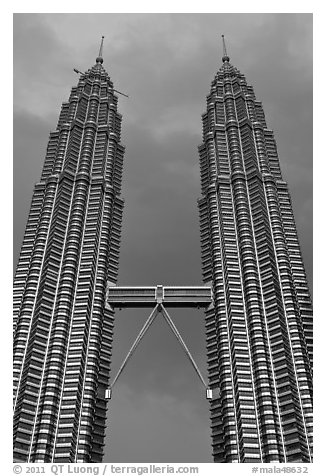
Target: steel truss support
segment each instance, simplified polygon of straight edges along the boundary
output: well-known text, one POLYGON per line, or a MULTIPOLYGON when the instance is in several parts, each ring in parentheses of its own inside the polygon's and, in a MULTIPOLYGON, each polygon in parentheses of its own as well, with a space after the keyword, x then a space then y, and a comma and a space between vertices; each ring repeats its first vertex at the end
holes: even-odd
POLYGON ((183 339, 180 333, 174 323, 169 314, 165 308, 161 303, 158 303, 153 310, 140 331, 112 382, 111 386, 107 390, 106 394, 106 398, 111 398, 112 390, 117 381, 136 349, 142 339, 155 319, 159 311, 163 316, 165 320, 176 337, 181 346, 185 352, 190 362, 206 390, 206 397, 211 400, 212 396, 212 390, 208 386, 203 377, 197 365, 183 339))

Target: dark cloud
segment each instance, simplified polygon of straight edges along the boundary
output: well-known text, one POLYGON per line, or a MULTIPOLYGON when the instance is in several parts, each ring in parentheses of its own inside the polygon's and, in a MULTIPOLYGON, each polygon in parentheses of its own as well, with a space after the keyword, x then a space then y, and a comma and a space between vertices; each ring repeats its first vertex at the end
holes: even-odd
POLYGON ((109 431, 108 442, 111 447, 112 457, 115 462, 125 463, 126 459, 123 455, 122 448, 128 448, 128 460, 133 463, 156 462, 167 462, 166 458, 162 461, 162 454, 169 454, 169 463, 205 463, 210 461, 209 421, 206 417, 206 426, 203 425, 203 415, 197 413, 194 401, 189 402, 186 398, 179 398, 163 392, 159 395, 148 392, 141 395, 137 394, 135 399, 135 393, 125 384, 121 384, 120 393, 120 399, 112 404, 111 413, 111 432, 115 431, 111 441, 109 431), (202 451, 201 458, 192 451, 196 447, 201 447, 202 451), (137 439, 130 430, 133 426, 138 428, 138 434, 137 439), (156 442, 164 440, 164 451, 156 442), (151 455, 149 461, 147 455, 151 455))
MULTIPOLYGON (((69 98, 70 88, 78 82, 72 67, 87 70, 95 61, 101 35, 105 34, 104 65, 118 89, 130 95, 129 99, 119 98, 119 111, 123 114, 122 141, 126 146, 123 191, 125 202, 119 278, 121 284, 197 284, 201 282, 199 228, 196 200, 200 193, 197 146, 201 143, 201 115, 204 111, 211 81, 221 64, 221 34, 225 33, 231 62, 245 74, 248 82, 254 86, 257 99, 262 100, 268 124, 275 132, 284 177, 289 184, 309 281, 312 285, 312 14, 16 14, 14 22, 14 229, 16 261, 34 184, 40 176, 48 134, 55 127, 61 103, 69 98)), ((210 462, 209 420, 208 405, 198 379, 160 315, 117 384, 110 404, 108 441, 106 459, 126 462, 167 461, 210 462)), ((147 311, 117 312, 113 359, 114 374, 147 316, 147 311)), ((201 368, 205 374, 204 330, 203 312, 174 311, 172 315, 201 368)))
POLYGON ((41 175, 49 133, 53 123, 34 115, 32 112, 16 112, 14 115, 14 133, 13 154, 14 158, 13 163, 13 232, 14 248, 13 259, 15 268, 18 258, 21 244, 34 188, 35 183, 39 180, 41 175))

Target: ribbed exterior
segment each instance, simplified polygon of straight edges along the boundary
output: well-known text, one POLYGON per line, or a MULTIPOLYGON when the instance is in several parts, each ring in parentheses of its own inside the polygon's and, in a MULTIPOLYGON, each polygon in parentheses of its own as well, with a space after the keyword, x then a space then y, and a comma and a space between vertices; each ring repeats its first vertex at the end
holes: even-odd
POLYGON ((202 196, 199 201, 203 279, 205 283, 212 283, 214 303, 206 313, 206 328, 209 381, 214 397, 211 403, 211 421, 214 462, 310 462, 312 457, 312 305, 297 235, 288 187, 282 178, 274 135, 267 127, 261 103, 256 100, 252 86, 248 85, 244 76, 229 63, 229 58, 225 55, 222 66, 215 76, 207 100, 207 111, 203 116, 203 144, 199 147, 202 196))
POLYGON ((14 284, 14 457, 15 461, 38 462, 98 462, 102 461, 107 405, 105 393, 109 380, 114 313, 105 308, 105 294, 107 281, 115 283, 117 279, 123 201, 120 196, 124 149, 120 142, 121 115, 117 111, 117 101, 111 80, 98 59, 95 65, 80 77, 77 87, 73 88, 68 102, 63 104, 57 128, 50 136, 40 183, 36 183, 14 284))

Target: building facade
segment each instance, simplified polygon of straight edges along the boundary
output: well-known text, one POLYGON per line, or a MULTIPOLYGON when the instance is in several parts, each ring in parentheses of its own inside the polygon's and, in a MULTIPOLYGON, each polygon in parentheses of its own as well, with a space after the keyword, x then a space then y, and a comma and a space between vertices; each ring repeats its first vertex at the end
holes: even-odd
POLYGON ((111 79, 103 67, 102 44, 95 66, 80 75, 77 87, 72 88, 69 101, 63 104, 56 130, 50 134, 41 180, 36 184, 15 278, 14 289, 14 460, 29 462, 101 462, 103 453, 107 401, 105 393, 108 384, 111 356, 113 313, 105 307, 105 293, 107 282, 115 283, 117 279, 121 223, 123 204, 120 194, 124 149, 120 142, 121 115, 117 112, 117 100, 111 79))
POLYGON ((206 329, 209 382, 214 397, 211 401, 211 419, 213 454, 214 462, 311 462, 312 454, 312 305, 303 264, 288 188, 282 177, 274 135, 267 126, 261 102, 256 99, 252 85, 248 85, 245 76, 231 64, 224 45, 223 62, 212 83, 207 100, 207 110, 203 116, 203 144, 199 147, 202 195, 199 201, 203 281, 212 284, 214 303, 206 312, 206 329))

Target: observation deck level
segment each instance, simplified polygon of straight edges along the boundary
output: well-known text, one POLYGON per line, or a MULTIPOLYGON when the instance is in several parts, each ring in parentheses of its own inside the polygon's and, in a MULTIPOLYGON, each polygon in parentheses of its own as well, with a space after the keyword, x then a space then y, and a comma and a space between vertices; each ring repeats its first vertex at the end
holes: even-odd
POLYGON ((137 307, 144 308, 148 307, 152 308, 158 304, 164 305, 166 307, 201 308, 207 308, 212 302, 212 291, 210 286, 164 286, 160 285, 154 286, 109 286, 107 287, 106 302, 106 306, 121 308, 133 308, 137 307))

